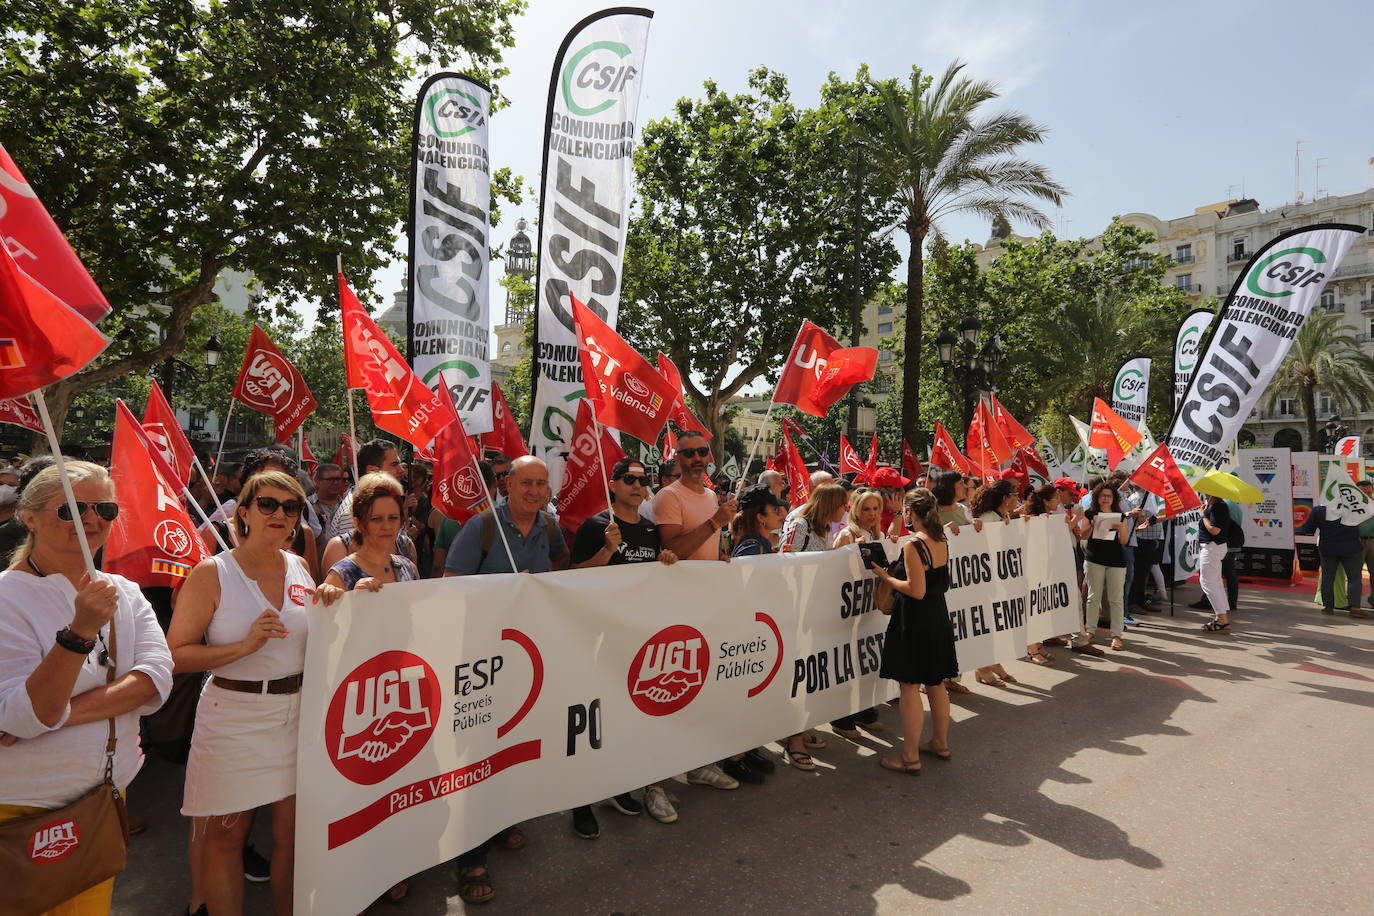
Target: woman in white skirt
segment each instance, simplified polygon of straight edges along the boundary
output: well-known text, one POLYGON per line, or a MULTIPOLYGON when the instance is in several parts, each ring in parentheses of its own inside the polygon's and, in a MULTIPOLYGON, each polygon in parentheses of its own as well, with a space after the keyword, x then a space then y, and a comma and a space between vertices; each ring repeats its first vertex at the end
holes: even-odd
POLYGON ((292 911, 296 746, 307 627, 306 604, 318 599, 331 604, 343 591, 326 586, 317 591, 304 560, 281 549, 298 526, 306 495, 293 477, 271 470, 251 477, 241 491, 233 518, 240 546, 201 562, 190 574, 180 593, 168 637, 176 671, 212 671, 199 703, 186 775, 182 813, 204 823, 206 838, 200 870, 209 911, 217 916, 235 916, 243 911, 242 852, 256 807, 271 804, 274 847, 271 868, 275 912, 288 915, 292 911))

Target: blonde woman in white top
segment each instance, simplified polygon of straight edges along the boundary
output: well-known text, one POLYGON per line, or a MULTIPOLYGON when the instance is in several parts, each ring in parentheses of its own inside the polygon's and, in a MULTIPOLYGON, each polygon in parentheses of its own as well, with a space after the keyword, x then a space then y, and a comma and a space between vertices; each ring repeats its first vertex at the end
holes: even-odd
MULTIPOLYGON (((849 510, 845 526, 836 535, 832 544, 832 549, 859 543, 877 543, 882 544, 890 562, 898 556, 896 539, 882 534, 883 493, 875 489, 857 489, 850 494, 849 510)), ((878 732, 883 730, 883 724, 879 721, 876 709, 868 708, 832 721, 831 726, 836 733, 853 740, 862 735, 855 725, 862 725, 869 731, 878 732)))
MULTIPOLYGON (((113 781, 123 791, 140 769, 139 717, 160 707, 171 687, 171 659, 153 610, 134 583, 116 574, 89 579, 74 528, 81 523, 92 551, 103 547, 119 509, 107 470, 97 465, 72 460, 66 467, 81 514, 74 524, 65 501, 58 468, 52 466, 36 475, 22 494, 17 513, 30 534, 0 578, 0 822, 71 803, 103 781, 109 717, 116 723, 113 781), (114 680, 106 684, 111 642, 114 646, 114 680)), ((109 910, 114 878, 78 894, 57 908, 57 912, 105 913, 109 910)))
POLYGON ((206 904, 214 916, 235 916, 243 911, 242 852, 256 807, 271 804, 273 840, 271 875, 275 912, 289 915, 292 905, 297 730, 306 636, 306 605, 318 598, 329 604, 343 593, 332 585, 316 589, 304 560, 282 549, 299 523, 306 495, 293 477, 271 470, 251 477, 242 489, 233 518, 240 545, 196 565, 182 589, 167 637, 178 672, 209 670, 212 674, 201 695, 188 763, 182 813, 206 825, 200 868, 206 904))

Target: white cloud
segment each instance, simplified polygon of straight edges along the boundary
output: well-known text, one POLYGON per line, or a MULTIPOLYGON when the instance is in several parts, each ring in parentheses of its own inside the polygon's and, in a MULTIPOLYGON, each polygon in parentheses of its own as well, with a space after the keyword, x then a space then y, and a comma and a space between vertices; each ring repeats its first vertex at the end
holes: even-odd
POLYGON ((965 74, 976 79, 987 79, 996 83, 1002 95, 1006 96, 1032 83, 1040 74, 1051 40, 1047 24, 1055 20, 1052 15, 1022 3, 1001 10, 996 4, 960 3, 952 7, 941 7, 934 11, 928 20, 915 26, 921 32, 918 41, 927 70, 939 74, 950 60, 959 59, 968 63, 965 74))

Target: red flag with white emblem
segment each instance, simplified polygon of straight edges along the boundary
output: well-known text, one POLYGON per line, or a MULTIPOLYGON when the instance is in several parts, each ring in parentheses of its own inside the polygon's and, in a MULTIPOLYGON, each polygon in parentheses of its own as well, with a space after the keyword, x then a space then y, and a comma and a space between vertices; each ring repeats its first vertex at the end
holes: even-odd
POLYGON ((1115 470, 1125 456, 1141 441, 1143 434, 1116 413, 1100 398, 1095 398, 1092 411, 1089 448, 1105 448, 1110 470, 1115 470))
POLYGON ((839 447, 840 459, 840 473, 852 473, 856 475, 854 479, 856 483, 866 482, 867 478, 866 468, 844 434, 841 434, 839 447))
POLYGON ((803 505, 808 501, 810 494, 810 474, 785 426, 782 431, 785 455, 785 471, 790 487, 791 505, 795 508, 803 505))
POLYGON ((713 437, 704 425, 686 405, 685 392, 679 371, 671 359, 661 352, 658 353, 658 371, 673 387, 678 394, 670 418, 681 430, 699 431, 708 441, 713 437))
POLYGON ((154 453, 137 419, 123 402, 117 400, 115 426, 111 451, 111 475, 119 497, 120 513, 112 526, 103 554, 103 570, 124 576, 143 587, 160 586, 179 587, 193 566, 208 556, 177 493, 178 483, 163 476, 172 469, 154 453))
POLYGON ((625 454, 612 435, 605 429, 601 429, 601 450, 598 454, 595 433, 595 424, 589 400, 579 400, 578 410, 563 482, 558 498, 557 511, 562 527, 573 532, 588 518, 608 508, 608 487, 611 469, 625 454), (603 456, 605 464, 600 463, 603 456))
POLYGON ((481 435, 481 444, 485 448, 494 450, 512 459, 530 454, 513 415, 498 383, 492 380, 493 430, 481 435))
POLYGON ((466 432, 448 386, 441 383, 439 392, 445 410, 450 416, 450 422, 434 441, 435 465, 432 492, 433 504, 447 517, 463 524, 490 506, 489 495, 477 464, 478 457, 473 447, 473 441, 466 432))
POLYGON ((175 414, 156 379, 151 384, 142 424, 142 428, 153 446, 158 449, 176 476, 175 484, 186 484, 192 476, 195 453, 175 414))
POLYGON ((45 432, 39 416, 27 398, 0 399, 0 422, 19 426, 40 434, 45 432))
POLYGON ((420 448, 426 448, 446 427, 448 418, 439 395, 424 384, 410 367, 390 340, 366 312, 341 273, 337 276, 342 316, 347 380, 348 387, 363 387, 366 391, 374 424, 420 448))
POLYGON ((1166 444, 1161 443, 1129 477, 1131 482, 1160 498, 1163 503, 1163 511, 1159 514, 1159 518, 1170 518, 1201 507, 1201 500, 1173 458, 1166 444))
POLYGON ((931 467, 942 470, 957 470, 964 474, 970 473, 971 469, 970 461, 958 450, 955 442, 938 420, 935 424, 935 439, 930 459, 931 467))
POLYGON ((253 410, 272 416, 277 442, 286 444, 317 405, 302 375, 256 323, 253 328, 232 396, 253 410))
POLYGON ((669 417, 678 394, 669 382, 590 309, 573 296, 571 300, 587 397, 592 400, 597 420, 604 425, 621 431, 650 444, 656 442, 669 417))
POLYGON ((843 348, 836 339, 810 321, 804 321, 791 349, 774 394, 774 402, 790 404, 807 413, 824 417, 830 406, 843 397, 852 385, 873 378, 878 352, 872 348, 843 348))
POLYGON ((24 272, 4 244, 0 244, 0 398, 14 398, 34 391, 77 372, 102 352, 109 340, 91 323, 24 272))

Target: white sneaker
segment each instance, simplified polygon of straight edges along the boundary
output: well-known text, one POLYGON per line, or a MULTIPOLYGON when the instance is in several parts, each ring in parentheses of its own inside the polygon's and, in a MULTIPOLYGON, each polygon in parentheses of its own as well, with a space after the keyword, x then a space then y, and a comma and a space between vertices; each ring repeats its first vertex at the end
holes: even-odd
POLYGON ((648 812, 653 818, 661 823, 674 823, 678 818, 678 814, 668 798, 666 792, 659 786, 654 785, 644 788, 644 805, 648 812))
POLYGON ((689 783, 705 785, 724 790, 733 790, 739 787, 739 781, 726 774, 715 764, 710 764, 696 769, 687 771, 685 775, 689 783))

